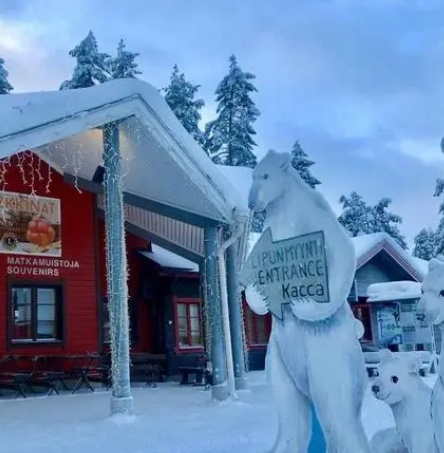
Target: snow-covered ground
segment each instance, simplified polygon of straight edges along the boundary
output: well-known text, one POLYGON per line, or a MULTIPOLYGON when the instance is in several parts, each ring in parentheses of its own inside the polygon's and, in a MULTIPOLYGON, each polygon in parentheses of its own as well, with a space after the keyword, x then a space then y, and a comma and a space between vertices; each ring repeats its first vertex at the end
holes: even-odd
MULTIPOLYGON (((144 388, 135 388, 133 392, 137 417, 130 423, 119 423, 106 418, 109 407, 109 393, 99 391, 94 394, 67 395, 31 398, 24 400, 0 400, 0 453, 87 453, 91 452, 122 453, 239 453, 255 453, 267 451, 273 441, 276 425, 264 372, 249 373, 250 391, 241 393, 241 401, 218 404, 210 402, 209 393, 197 388, 180 386, 172 383, 161 385, 156 389, 144 388)), ((393 425, 390 409, 384 403, 376 401, 368 391, 364 405, 363 420, 367 434, 371 436, 376 430, 393 425)), ((426 380, 431 386, 434 380, 432 376, 426 380)))

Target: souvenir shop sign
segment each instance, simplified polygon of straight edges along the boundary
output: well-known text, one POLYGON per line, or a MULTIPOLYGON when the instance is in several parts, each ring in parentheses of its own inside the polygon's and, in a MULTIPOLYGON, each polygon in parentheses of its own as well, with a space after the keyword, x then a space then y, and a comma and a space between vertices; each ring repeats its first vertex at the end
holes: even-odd
POLYGON ((400 302, 400 322, 402 330, 402 342, 405 344, 425 344, 432 343, 432 328, 431 324, 426 322, 423 315, 417 313, 417 300, 410 302, 400 302))
POLYGON ((394 344, 400 344, 402 341, 402 329, 400 323, 399 304, 394 303, 389 305, 379 307, 377 311, 377 316, 379 335, 379 341, 385 345, 394 344))
POLYGON ((282 319, 282 305, 305 298, 309 298, 319 303, 329 303, 328 274, 325 252, 324 233, 320 231, 284 240, 273 241, 270 227, 262 235, 248 257, 241 272, 240 281, 244 288, 251 284, 256 285, 256 289, 268 299, 270 312, 276 316, 282 319))
POLYGON ((61 219, 60 200, 52 198, 2 191, 0 195, 0 253, 9 254, 17 254, 31 256, 42 256, 61 257, 61 219))

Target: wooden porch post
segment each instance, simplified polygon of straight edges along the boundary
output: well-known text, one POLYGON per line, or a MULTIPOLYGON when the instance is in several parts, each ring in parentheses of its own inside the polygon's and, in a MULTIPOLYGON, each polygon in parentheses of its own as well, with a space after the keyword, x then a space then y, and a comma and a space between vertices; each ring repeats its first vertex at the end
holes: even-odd
POLYGON ((212 398, 221 401, 226 399, 228 395, 226 384, 227 378, 227 372, 224 337, 221 302, 219 295, 218 270, 217 263, 217 228, 213 226, 207 226, 204 230, 204 246, 205 256, 203 266, 204 269, 203 282, 206 308, 208 312, 209 326, 211 342, 211 352, 210 357, 212 365, 212 398))
POLYGON ((232 351, 234 366, 236 390, 243 390, 247 389, 246 369, 243 324, 243 309, 241 299, 241 294, 238 276, 237 262, 238 250, 238 240, 228 248, 226 253, 227 269, 227 283, 230 321, 230 327, 232 342, 232 351))
POLYGON ((133 414, 133 402, 131 394, 130 381, 128 298, 126 249, 125 238, 123 191, 121 177, 121 162, 118 124, 113 122, 105 125, 103 130, 104 148, 103 156, 105 171, 104 184, 106 245, 108 304, 110 316, 111 339, 112 379, 111 414, 121 413, 126 414, 133 414))

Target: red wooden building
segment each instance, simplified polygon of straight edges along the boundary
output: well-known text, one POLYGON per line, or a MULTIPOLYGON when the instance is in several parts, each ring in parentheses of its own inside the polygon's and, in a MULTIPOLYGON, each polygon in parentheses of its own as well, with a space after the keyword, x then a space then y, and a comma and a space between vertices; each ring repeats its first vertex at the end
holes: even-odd
MULTIPOLYGON (((142 81, 122 79, 85 89, 2 95, 0 107, 0 162, 0 289, 4 297, 0 309, 0 354, 70 354, 106 350, 109 345, 109 322, 106 309, 107 297, 104 220, 104 188, 100 180, 104 151, 118 147, 124 178, 122 185, 125 219, 131 341, 131 350, 151 352, 166 356, 166 374, 175 374, 179 365, 195 361, 196 355, 205 349, 204 319, 209 326, 207 338, 214 370, 212 396, 223 400, 228 394, 225 384, 227 373, 220 300, 218 289, 217 251, 227 237, 248 221, 248 210, 244 199, 181 125, 157 90, 142 81), (191 269, 175 268, 163 262, 166 250, 191 262, 191 269), (113 144, 107 144, 107 127, 112 122, 113 144)), ((238 308, 240 301, 235 270, 246 240, 242 235, 227 251, 228 287, 229 305, 238 308)), ((246 383, 240 312, 233 310, 236 316, 232 333, 232 349, 236 364, 236 384, 246 383)))
MULTIPOLYGON (((106 305, 107 297, 104 222, 96 205, 96 194, 76 188, 37 156, 29 152, 13 157, 0 167, 6 170, 1 182, 0 209, 7 210, 0 222, 0 294, 5 302, 0 307, 0 355, 81 353, 107 350, 109 343, 109 319, 106 305), (45 206, 51 206, 53 211, 59 211, 58 218, 52 225, 56 232, 52 242, 43 246, 28 241, 31 219, 44 216, 45 206)), ((132 351, 166 355, 166 371, 170 374, 176 373, 179 366, 193 361, 195 356, 204 352, 203 303, 201 295, 198 267, 195 263, 180 257, 128 231, 126 237, 129 277, 129 309, 132 351)))

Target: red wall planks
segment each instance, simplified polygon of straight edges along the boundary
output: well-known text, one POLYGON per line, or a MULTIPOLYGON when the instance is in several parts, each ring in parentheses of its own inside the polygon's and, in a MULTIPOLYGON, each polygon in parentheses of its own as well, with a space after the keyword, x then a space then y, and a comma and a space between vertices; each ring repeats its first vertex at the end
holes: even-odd
POLYGON ((11 157, 5 176, 6 185, 0 180, 0 190, 29 194, 34 186, 36 195, 61 199, 61 228, 62 260, 78 261, 79 268, 58 268, 58 277, 50 276, 41 277, 32 275, 30 264, 12 266, 7 263, 8 257, 27 258, 22 255, 0 254, 0 353, 12 352, 17 354, 24 353, 35 353, 37 348, 40 354, 64 352, 81 352, 97 350, 98 336, 98 316, 96 300, 96 274, 94 244, 94 195, 87 192, 80 193, 77 189, 65 183, 61 175, 52 170, 34 154, 27 153, 11 157), (64 281, 66 298, 65 307, 66 342, 64 346, 56 345, 13 345, 8 352, 7 331, 7 278, 12 276, 16 280, 64 281))
MULTIPOLYGON (((78 262, 78 268, 58 267, 58 275, 39 276, 37 271, 33 276, 33 270, 37 267, 42 270, 45 266, 29 264, 25 259, 38 257, 0 253, 0 354, 32 354, 82 353, 100 350, 99 339, 99 318, 101 298, 107 294, 105 236, 104 221, 96 216, 94 194, 86 191, 81 192, 63 180, 63 177, 32 153, 28 152, 12 157, 9 162, 0 161, 0 195, 2 190, 26 194, 30 194, 34 188, 35 195, 59 199, 61 208, 61 226, 62 260, 78 262), (64 318, 66 335, 64 344, 9 344, 7 335, 8 281, 31 281, 45 283, 56 281, 63 281, 65 289, 65 313, 64 318), (7 263, 11 258, 17 260, 15 264, 7 263)), ((139 342, 131 348, 135 351, 149 351, 151 347, 151 313, 149 303, 140 297, 141 275, 141 257, 137 255, 137 250, 148 247, 148 242, 128 232, 126 238, 129 277, 128 282, 129 295, 135 305, 139 342)), ((46 266, 54 270, 56 266, 46 266)))

